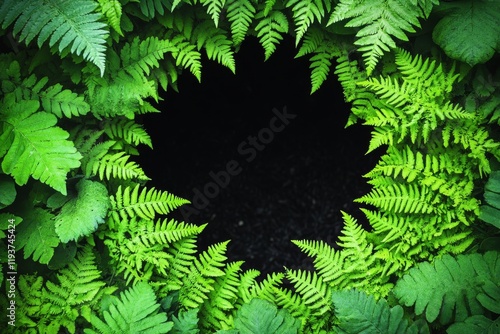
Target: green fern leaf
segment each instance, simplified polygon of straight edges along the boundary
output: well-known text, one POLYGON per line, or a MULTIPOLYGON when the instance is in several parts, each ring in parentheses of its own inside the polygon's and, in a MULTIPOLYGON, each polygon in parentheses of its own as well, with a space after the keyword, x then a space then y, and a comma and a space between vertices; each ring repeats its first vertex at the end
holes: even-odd
POLYGON ((437 209, 432 205, 435 194, 425 188, 412 183, 413 184, 403 184, 395 183, 394 185, 380 188, 375 188, 368 194, 354 201, 357 202, 373 205, 385 211, 397 213, 436 213, 437 209))
POLYGON ((37 208, 27 213, 23 218, 23 222, 16 228, 17 237, 16 238, 18 250, 24 248, 24 258, 32 257, 34 261, 37 261, 43 264, 48 264, 54 254, 54 249, 59 245, 60 241, 55 231, 54 216, 48 212, 39 208, 37 208))
POLYGON ((197 254, 196 241, 197 236, 207 225, 198 226, 197 232, 173 243, 166 251, 167 253, 171 255, 168 260, 169 264, 164 285, 166 292, 177 290, 180 290, 182 286, 182 281, 185 276, 189 274, 189 269, 197 254))
POLYGON ((403 2, 396 0, 378 0, 370 2, 354 0, 341 0, 336 7, 329 20, 328 25, 346 19, 350 19, 346 24, 347 27, 362 27, 357 33, 355 44, 359 46, 358 50, 362 52, 368 75, 372 73, 380 57, 391 49, 396 48, 396 44, 393 38, 394 37, 404 41, 408 40, 406 32, 415 32, 414 27, 421 27, 418 18, 423 16, 422 10, 414 3, 410 1, 403 2))
POLYGON ((122 6, 119 0, 98 0, 99 5, 101 13, 106 17, 109 24, 120 36, 123 36, 123 33, 121 29, 122 6))
POLYGON ((303 270, 294 270, 286 269, 286 276, 294 286, 298 294, 300 294, 304 303, 311 311, 313 315, 321 315, 331 311, 331 305, 330 303, 332 290, 322 279, 316 272, 311 272, 303 270))
POLYGON ((77 195, 69 200, 61 209, 60 213, 55 218, 55 229, 61 241, 66 243, 72 240, 77 241, 80 237, 89 235, 97 229, 98 225, 103 223, 108 210, 110 206, 107 189, 100 183, 83 179, 76 184, 77 195))
POLYGON ((242 334, 266 333, 281 334, 290 334, 299 333, 300 325, 300 320, 293 318, 285 309, 278 310, 278 308, 269 301, 258 299, 253 299, 250 303, 244 304, 238 312, 235 319, 235 328, 242 334))
POLYGON ((143 15, 150 19, 154 18, 158 15, 155 14, 164 15, 165 13, 165 8, 169 9, 170 5, 171 5, 171 1, 165 0, 142 0, 144 1, 140 1, 140 8, 143 15))
POLYGON ((40 102, 23 100, 16 102, 11 101, 4 104, 5 108, 0 116, 0 124, 4 132, 0 135, 0 148, 10 147, 2 160, 2 168, 5 173, 12 175, 18 185, 26 184, 30 176, 50 186, 61 193, 66 195, 66 175, 71 169, 79 167, 81 156, 76 150, 72 142, 67 140, 70 134, 55 125, 57 121, 56 116, 43 112, 38 112, 40 102))
POLYGON ((125 154, 125 152, 110 152, 110 148, 117 142, 113 141, 106 141, 95 146, 86 154, 82 160, 82 169, 86 177, 98 176, 100 180, 115 178, 130 180, 130 179, 145 180, 150 180, 136 163, 128 160, 130 156, 125 154))
MULTIPOLYGON (((254 298, 257 298, 267 300, 274 303, 275 293, 276 289, 281 285, 284 277, 284 273, 272 273, 267 275, 267 276, 263 281, 259 283, 255 282, 251 285, 249 291, 243 291, 244 287, 240 287, 240 294, 244 302, 248 302, 254 298)), ((251 272, 252 277, 255 272, 251 272)))
POLYGON ((486 311, 477 298, 479 294, 484 293, 483 282, 488 281, 495 282, 499 286, 500 269, 499 252, 488 252, 483 255, 476 253, 458 256, 454 258, 449 255, 445 255, 432 263, 424 262, 409 270, 397 283, 394 292, 399 301, 407 306, 414 306, 416 315, 425 314, 427 321, 432 322, 437 319, 443 325, 464 320, 471 315, 481 315, 486 311))
MULTIPOLYGON (((275 293, 276 297, 274 301, 277 305, 288 311, 294 317, 303 319, 307 319, 308 322, 314 322, 317 318, 311 315, 311 310, 304 302, 303 298, 298 294, 293 291, 287 289, 281 288, 276 288, 275 293)), ((328 318, 323 315, 322 318, 328 318)))
POLYGON ((311 74, 311 83, 312 85, 311 90, 311 94, 320 88, 322 84, 327 78, 330 71, 331 63, 331 59, 333 59, 334 55, 331 50, 333 49, 326 47, 321 50, 317 50, 316 54, 310 59, 311 63, 310 68, 312 69, 311 74))
POLYGON ((137 80, 139 82, 141 82, 144 75, 148 76, 150 73, 152 68, 158 68, 160 65, 158 61, 163 59, 165 53, 172 51, 169 40, 160 40, 156 37, 149 37, 141 41, 138 37, 135 37, 131 43, 126 43, 123 47, 120 53, 120 57, 122 61, 122 69, 137 80))
POLYGON ((173 48, 172 55, 176 61, 176 66, 181 66, 184 68, 189 68, 190 72, 201 82, 201 56, 200 52, 196 50, 196 46, 189 43, 184 36, 178 35, 170 40, 173 48))
POLYGON ((123 218, 137 216, 144 219, 154 219, 156 213, 165 215, 181 205, 187 204, 190 202, 186 200, 164 191, 159 191, 154 188, 144 188, 139 192, 140 185, 138 184, 132 189, 126 186, 123 191, 120 185, 115 195, 111 197, 112 211, 119 213, 123 218))
POLYGON ((500 326, 500 318, 493 320, 485 316, 481 315, 473 316, 466 319, 462 322, 458 322, 453 324, 447 328, 446 333, 449 334, 458 334, 481 333, 498 333, 500 326))
POLYGON ((37 43, 39 47, 48 40, 50 48, 57 44, 61 55, 65 49, 70 46, 70 52, 78 55, 82 54, 84 58, 95 64, 100 70, 102 76, 105 69, 106 38, 109 33, 105 30, 106 24, 99 22, 101 15, 95 11, 97 6, 96 1, 86 0, 24 0, 21 7, 17 0, 5 0, 0 8, 0 21, 4 29, 14 22, 13 35, 19 35, 19 40, 28 44, 38 35, 37 43))
POLYGON ((216 278, 213 286, 213 290, 209 292, 207 301, 202 305, 199 312, 201 327, 208 332, 213 332, 217 330, 230 328, 233 327, 233 318, 232 313, 236 306, 235 303, 238 299, 239 275, 243 261, 228 263, 223 275, 216 278))
POLYGON ((433 39, 445 52, 450 58, 459 60, 473 66, 488 61, 494 54, 500 43, 500 3, 493 1, 478 0, 473 2, 465 1, 461 1, 453 2, 451 11, 435 25, 433 32, 433 39))
POLYGON ((86 333, 96 334, 101 333, 122 333, 126 334, 143 333, 169 333, 173 326, 172 322, 167 321, 166 313, 160 312, 160 305, 157 303, 155 294, 152 288, 146 283, 141 282, 120 293, 119 297, 112 297, 112 301, 107 308, 102 310, 104 321, 94 314, 93 314, 89 322, 99 331, 90 330, 86 330, 86 333))
POLYGON ((233 43, 228 39, 224 30, 214 27, 211 21, 207 20, 197 25, 193 32, 193 36, 196 40, 198 50, 204 47, 206 51, 207 55, 210 60, 215 60, 222 65, 225 66, 235 73, 235 67, 234 52, 231 47, 233 43))
POLYGON ((248 31, 249 27, 253 20, 255 16, 256 10, 252 1, 248 0, 229 0, 227 8, 227 20, 231 23, 230 28, 234 45, 239 45, 244 39, 248 31))
POLYGON ((313 24, 315 21, 320 22, 327 12, 328 13, 331 9, 331 5, 330 1, 316 0, 288 0, 285 7, 292 7, 293 16, 296 28, 295 30, 296 34, 296 46, 297 46, 311 24, 313 24))
POLYGON ((27 300, 22 300, 21 305, 26 305, 27 309, 22 308, 26 316, 36 323, 37 328, 40 333, 58 333, 61 327, 66 327, 70 333, 75 333, 77 320, 81 316, 90 320, 87 316, 104 295, 112 294, 116 289, 115 287, 105 287, 105 283, 99 280, 101 273, 97 268, 95 264, 95 257, 90 247, 85 247, 78 255, 65 269, 60 270, 56 276, 58 283, 50 281, 45 281, 45 288, 43 285, 43 279, 39 278, 33 282, 34 277, 26 280, 21 280, 19 287, 21 296, 25 298, 32 297, 31 289, 36 288, 42 290, 38 297, 39 305, 27 300), (30 282, 35 286, 29 285, 30 282))
POLYGON ((210 15, 216 27, 218 27, 220 15, 222 10, 226 4, 226 0, 199 0, 202 5, 207 7, 207 14, 210 15))
POLYGON ((321 45, 326 41, 325 34, 325 30, 320 27, 316 25, 314 25, 309 28, 305 34, 300 48, 295 57, 296 58, 312 53, 321 47, 321 45))
POLYGON ((76 94, 69 90, 63 88, 60 84, 57 84, 48 88, 40 94, 40 97, 43 109, 54 114, 61 119, 64 116, 68 118, 75 116, 86 115, 90 111, 90 107, 83 97, 76 94))
POLYGON ((18 327, 35 328, 38 326, 36 319, 41 310, 44 305, 44 301, 42 297, 42 291, 44 283, 44 280, 42 276, 30 275, 21 275, 17 285, 16 308, 16 324, 21 324, 23 325, 18 327))
POLYGON ((264 14, 264 11, 257 13, 256 18, 259 20, 255 29, 257 33, 257 37, 260 43, 263 47, 265 52, 265 60, 269 59, 276 49, 276 45, 283 39, 283 34, 288 33, 289 28, 289 24, 286 16, 282 12, 278 11, 272 11, 267 15, 264 14))
POLYGON ((385 299, 375 300, 375 298, 362 292, 354 290, 338 291, 333 292, 332 298, 335 309, 335 314, 338 321, 337 325, 342 331, 342 333, 351 334, 370 334, 374 333, 395 334, 417 334, 419 331, 416 325, 409 325, 404 314, 403 308, 398 305, 391 308, 385 299))
POLYGON ((193 239, 203 230, 204 226, 198 226, 189 224, 179 223, 174 220, 154 221, 150 220, 130 219, 118 219, 120 220, 110 219, 108 222, 110 230, 104 233, 104 242, 107 246, 113 263, 117 269, 117 273, 122 273, 127 281, 148 281, 155 274, 168 278, 163 285, 169 291, 177 288, 179 278, 186 274, 187 270, 194 259, 193 255, 196 251, 193 239))
POLYGON ((189 269, 189 274, 183 278, 183 285, 179 292, 179 301, 185 308, 198 308, 208 298, 208 294, 214 289, 214 278, 219 277, 224 275, 224 271, 220 268, 224 267, 224 261, 227 259, 225 254, 229 240, 211 246, 205 251, 200 254, 199 257, 194 260, 189 269))
POLYGON ((198 321, 199 323, 198 313, 198 309, 192 309, 187 311, 180 311, 178 315, 173 315, 172 318, 174 325, 171 333, 180 334, 199 334, 199 328, 198 321))
POLYGON ((293 243, 299 247, 302 252, 309 256, 314 257, 314 267, 325 283, 338 279, 343 274, 342 268, 345 255, 342 251, 336 251, 333 247, 322 241, 317 241, 301 240, 302 241, 292 240, 293 243))
POLYGON ((105 132, 111 140, 116 141, 119 139, 123 140, 127 144, 137 146, 140 144, 144 144, 153 149, 152 145, 151 138, 140 124, 138 124, 132 120, 116 118, 105 121, 103 126, 105 132))
POLYGON ((485 204, 481 206, 481 210, 480 219, 500 229, 500 171, 493 171, 490 175, 488 180, 485 186, 484 199, 485 197, 485 204))

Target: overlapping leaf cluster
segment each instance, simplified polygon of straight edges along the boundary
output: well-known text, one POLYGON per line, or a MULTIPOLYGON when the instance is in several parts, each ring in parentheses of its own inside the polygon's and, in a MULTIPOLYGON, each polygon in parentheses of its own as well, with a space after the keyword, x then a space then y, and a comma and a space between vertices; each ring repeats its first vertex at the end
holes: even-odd
MULTIPOLYGON (((43 265, 44 270, 20 275, 17 290, 19 332, 39 333, 76 332, 83 328, 86 332, 229 333, 374 333, 427 333, 430 328, 447 329, 449 333, 481 332, 498 327, 499 301, 498 263, 499 176, 500 72, 490 60, 498 57, 500 17, 499 2, 485 0, 440 2, 435 0, 381 1, 265 0, 139 1, 117 0, 5 0, 0 3, 2 42, 11 51, 0 55, 0 239, 17 249, 17 265, 26 268, 43 265), (136 116, 158 111, 154 106, 161 98, 160 90, 177 89, 177 79, 185 69, 201 81, 203 56, 236 72, 235 53, 248 36, 253 36, 261 43, 266 61, 286 35, 291 35, 298 49, 297 56, 311 56, 311 92, 318 90, 331 74, 332 66, 353 109, 347 125, 362 122, 373 129, 367 150, 382 152, 378 164, 366 175, 373 190, 358 199, 366 218, 361 224, 351 215, 343 212, 344 228, 336 245, 310 240, 292 241, 314 261, 314 271, 287 268, 260 280, 258 270, 242 270, 243 261, 226 263, 227 240, 199 252, 195 241, 204 228, 164 217, 189 201, 146 185, 150 180, 135 159, 139 145, 153 146, 151 140, 136 116)), ((0 297, 3 308, 8 299, 0 297)))

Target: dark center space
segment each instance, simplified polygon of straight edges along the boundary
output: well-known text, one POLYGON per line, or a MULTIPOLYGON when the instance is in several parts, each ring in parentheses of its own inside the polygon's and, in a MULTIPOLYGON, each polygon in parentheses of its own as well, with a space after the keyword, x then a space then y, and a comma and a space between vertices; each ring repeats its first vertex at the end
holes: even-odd
POLYGON ((230 261, 244 260, 246 269, 253 268, 265 273, 283 270, 284 265, 288 268, 307 268, 310 261, 289 241, 297 239, 322 240, 334 245, 342 226, 341 209, 359 218, 359 211, 352 201, 367 192, 369 188, 362 176, 374 166, 376 157, 365 154, 368 146, 369 128, 358 125, 344 129, 349 113, 349 106, 344 103, 341 87, 332 74, 319 90, 310 96, 310 72, 308 59, 294 59, 296 50, 291 39, 285 39, 268 61, 264 63, 263 50, 257 41, 251 39, 244 42, 236 57, 236 75, 217 63, 203 59, 202 80, 201 85, 187 70, 178 81, 179 93, 167 91, 160 106, 161 114, 151 114, 144 117, 143 123, 153 142, 154 150, 142 149, 139 162, 152 180, 150 185, 190 200, 192 204, 173 213, 172 218, 198 224, 209 223, 198 239, 199 249, 204 251, 209 245, 231 239, 227 255, 230 261))

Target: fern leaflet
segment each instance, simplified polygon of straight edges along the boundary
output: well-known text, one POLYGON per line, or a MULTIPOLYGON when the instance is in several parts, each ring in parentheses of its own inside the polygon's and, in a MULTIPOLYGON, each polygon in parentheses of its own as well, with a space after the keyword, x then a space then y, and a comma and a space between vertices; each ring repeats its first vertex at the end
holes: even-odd
POLYGON ((120 185, 115 195, 111 197, 112 211, 117 213, 124 218, 137 216, 144 219, 153 219, 157 213, 165 215, 181 205, 190 203, 186 200, 164 191, 160 191, 153 188, 148 189, 144 188, 139 192, 140 185, 138 184, 132 189, 127 186, 123 191, 120 185))
POLYGON ((90 330, 86 330, 86 332, 95 334, 100 333, 156 333, 160 334, 165 333, 169 333, 173 326, 173 322, 169 322, 165 313, 160 311, 160 306, 157 302, 153 289, 146 283, 141 282, 120 293, 119 297, 112 297, 109 305, 102 310, 105 322, 97 316, 93 314, 90 319, 91 324, 99 331, 90 330))
POLYGON ((97 6, 96 1, 86 0, 26 0, 21 3, 15 0, 5 0, 0 8, 0 21, 4 29, 15 21, 12 34, 19 35, 19 40, 28 44, 38 35, 37 43, 39 47, 48 40, 50 48, 57 44, 61 55, 65 49, 70 46, 70 52, 78 55, 82 54, 85 59, 90 61, 98 67, 102 77, 105 69, 105 62, 106 40, 108 33, 105 29, 106 25, 99 21, 101 15, 95 11, 97 6))

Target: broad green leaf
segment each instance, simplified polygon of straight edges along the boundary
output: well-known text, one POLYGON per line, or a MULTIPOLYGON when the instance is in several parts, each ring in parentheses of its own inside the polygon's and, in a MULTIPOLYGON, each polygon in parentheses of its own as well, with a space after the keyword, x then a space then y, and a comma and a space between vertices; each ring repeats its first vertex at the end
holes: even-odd
POLYGON ((22 222, 17 228, 17 236, 16 240, 18 243, 18 249, 24 248, 24 257, 25 259, 32 256, 33 260, 37 261, 43 264, 48 264, 54 253, 54 248, 58 246, 60 242, 55 231, 54 216, 50 213, 40 208, 35 208, 35 209, 27 213, 22 222))
POLYGON ((234 322, 235 329, 239 330, 239 334, 289 334, 298 333, 300 326, 300 321, 291 316, 289 312, 283 309, 278 310, 276 306, 269 302, 264 300, 255 298, 249 304, 244 304, 238 312, 234 322))
POLYGON ((107 189, 104 185, 98 182, 82 179, 76 186, 78 194, 64 205, 55 220, 55 229, 61 241, 65 243, 72 240, 78 240, 80 237, 88 235, 96 230, 99 224, 103 223, 110 205, 107 189))
POLYGON ((471 66, 488 61, 495 53, 496 48, 500 45, 500 1, 476 0, 472 1, 468 0, 454 1, 452 5, 454 9, 437 23, 433 32, 433 39, 445 52, 450 57, 465 62, 471 66))

